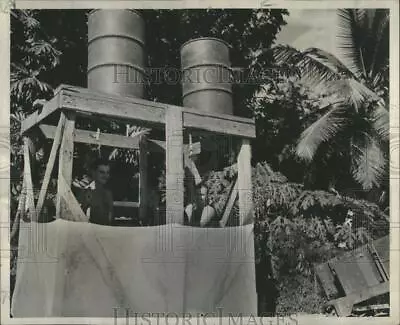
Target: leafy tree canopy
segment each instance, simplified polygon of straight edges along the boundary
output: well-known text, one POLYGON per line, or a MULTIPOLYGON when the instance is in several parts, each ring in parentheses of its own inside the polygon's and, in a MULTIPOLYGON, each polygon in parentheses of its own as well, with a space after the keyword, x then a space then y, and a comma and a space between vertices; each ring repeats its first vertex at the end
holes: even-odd
POLYGON ((325 102, 309 120, 297 143, 296 152, 301 159, 308 162, 328 161, 331 166, 337 163, 344 164, 349 174, 364 191, 387 186, 388 176, 388 147, 389 125, 388 85, 389 53, 389 9, 344 9, 338 11, 339 22, 338 26, 339 50, 343 57, 343 62, 331 54, 317 48, 312 48, 302 51, 286 45, 277 46, 273 50, 277 63, 295 67, 301 72, 302 82, 327 97, 325 102))

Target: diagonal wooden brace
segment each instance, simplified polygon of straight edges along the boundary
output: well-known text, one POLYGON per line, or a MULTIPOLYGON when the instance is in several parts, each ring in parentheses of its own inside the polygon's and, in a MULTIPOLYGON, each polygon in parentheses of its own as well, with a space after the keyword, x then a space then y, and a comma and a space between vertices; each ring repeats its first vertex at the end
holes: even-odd
POLYGON ((238 184, 237 179, 236 179, 231 189, 231 192, 228 200, 222 217, 219 223, 221 227, 225 227, 228 221, 233 207, 235 203, 238 196, 238 184))
POLYGON ((51 174, 53 169, 57 154, 60 143, 65 122, 65 115, 61 114, 56 131, 50 154, 50 156, 47 164, 45 173, 43 181, 38 200, 36 208, 36 213, 38 217, 41 212, 44 202, 48 187, 50 180, 51 174))
POLYGON ((86 216, 81 207, 79 203, 72 192, 71 188, 67 183, 64 177, 61 175, 59 179, 58 179, 60 191, 60 200, 62 200, 70 214, 68 217, 64 212, 63 219, 73 221, 88 222, 89 220, 88 216, 86 216))
POLYGON ((24 155, 24 179, 26 183, 26 199, 27 207, 29 210, 29 216, 31 221, 36 221, 37 217, 35 212, 33 186, 31 169, 29 144, 31 140, 29 138, 25 137, 24 138, 24 143, 23 147, 24 155))

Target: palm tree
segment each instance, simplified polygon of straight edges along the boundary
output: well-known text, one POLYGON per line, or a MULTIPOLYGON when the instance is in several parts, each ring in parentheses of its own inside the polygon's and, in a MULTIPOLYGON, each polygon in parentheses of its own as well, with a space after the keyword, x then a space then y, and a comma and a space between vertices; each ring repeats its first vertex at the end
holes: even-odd
POLYGON ((340 9, 338 13, 338 36, 340 43, 339 49, 344 61, 331 54, 318 48, 312 48, 302 51, 286 45, 279 45, 273 48, 274 57, 278 64, 289 64, 301 73, 301 81, 309 85, 322 94, 326 102, 314 115, 314 119, 311 123, 302 133, 297 144, 296 153, 302 159, 311 163, 321 152, 321 148, 327 146, 332 150, 339 151, 349 159, 350 166, 349 170, 355 181, 361 185, 365 191, 380 186, 388 171, 388 148, 389 126, 388 88, 389 60, 389 10, 383 9, 340 9))

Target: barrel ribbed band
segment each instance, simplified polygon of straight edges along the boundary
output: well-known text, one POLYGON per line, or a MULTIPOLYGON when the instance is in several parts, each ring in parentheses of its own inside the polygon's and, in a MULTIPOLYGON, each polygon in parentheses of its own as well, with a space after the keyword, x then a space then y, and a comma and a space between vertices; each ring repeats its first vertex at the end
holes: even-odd
POLYGON ((119 38, 128 39, 136 43, 137 43, 143 47, 145 47, 145 45, 144 41, 127 34, 100 34, 102 35, 98 35, 89 39, 88 40, 88 44, 90 44, 97 40, 105 38, 119 38))
POLYGON ((142 73, 143 75, 147 75, 148 74, 146 70, 146 69, 143 68, 137 65, 131 64, 133 63, 121 62, 117 62, 119 63, 114 62, 112 63, 104 63, 93 65, 95 66, 88 67, 87 71, 88 73, 96 69, 97 68, 107 66, 126 66, 133 69, 138 71, 142 73))
POLYGON ((104 10, 123 10, 132 12, 136 14, 141 17, 143 17, 143 15, 139 10, 135 9, 93 9, 91 10, 90 10, 88 14, 89 16, 93 14, 97 11, 104 10))
POLYGON ((222 43, 228 47, 230 49, 233 47, 227 42, 221 39, 213 37, 198 37, 200 38, 191 39, 187 41, 180 47, 180 51, 182 51, 183 48, 189 44, 193 42, 200 41, 208 40, 213 41, 217 41, 222 43))
POLYGON ((194 93, 206 91, 222 91, 229 94, 232 94, 232 90, 226 89, 227 88, 217 87, 206 87, 202 88, 199 88, 191 91, 185 92, 182 96, 182 98, 184 98, 194 93))

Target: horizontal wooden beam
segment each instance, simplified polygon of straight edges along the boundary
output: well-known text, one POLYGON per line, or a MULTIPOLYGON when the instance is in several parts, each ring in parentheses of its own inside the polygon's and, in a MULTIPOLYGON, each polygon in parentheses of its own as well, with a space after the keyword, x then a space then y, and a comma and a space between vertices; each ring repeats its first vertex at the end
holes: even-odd
POLYGON ((123 201, 114 201, 113 204, 114 207, 127 208, 139 208, 140 206, 141 205, 137 202, 123 201))
MULTIPOLYGON (((75 129, 74 134, 74 141, 80 143, 92 144, 124 148, 139 149, 139 139, 136 137, 129 137, 120 135, 104 133, 100 133, 97 139, 96 136, 96 132, 78 129, 75 129)), ((49 139, 53 139, 55 135, 56 127, 52 125, 40 124, 39 128, 43 133, 45 137, 49 139)))
MULTIPOLYGON (((186 144, 184 145, 184 149, 185 153, 189 156, 193 155, 197 155, 201 153, 201 144, 200 142, 196 142, 192 144, 192 148, 190 148, 190 145, 186 144)), ((160 151, 154 148, 157 148, 155 147, 161 148, 163 152, 164 151, 166 147, 166 142, 164 141, 151 139, 147 139, 147 141, 152 145, 149 145, 150 150, 153 151, 160 151)))
MULTIPOLYGON (((74 141, 80 143, 92 144, 116 147, 121 148, 135 149, 139 149, 139 137, 129 137, 121 135, 105 133, 99 133, 98 140, 96 137, 96 132, 78 129, 75 129, 74 134, 74 141)), ((165 141, 158 140, 152 139, 146 139, 149 143, 149 150, 156 152, 165 152, 165 141)), ((49 139, 54 139, 56 132, 57 127, 52 125, 40 124, 39 127, 45 137, 49 139)), ((193 155, 200 154, 201 150, 201 142, 197 142, 192 144, 191 150, 193 155)), ((189 145, 185 145, 185 152, 190 153, 190 149, 189 145)))
MULTIPOLYGON (((27 117, 22 126, 21 131, 23 133, 30 129, 59 108, 63 109, 76 111, 78 114, 116 119, 119 120, 130 121, 164 127, 165 121, 165 112, 169 109, 176 109, 179 107, 137 98, 120 96, 97 92, 89 89, 62 85, 57 90, 58 92, 52 100, 44 105, 42 110, 27 117)), ((203 112, 192 108, 180 107, 183 113, 183 123, 184 128, 190 128, 222 134, 247 138, 255 138, 255 123, 253 119, 239 117, 232 115, 203 112)))

